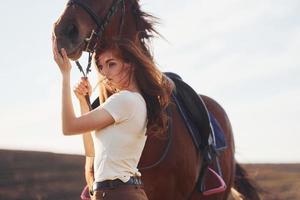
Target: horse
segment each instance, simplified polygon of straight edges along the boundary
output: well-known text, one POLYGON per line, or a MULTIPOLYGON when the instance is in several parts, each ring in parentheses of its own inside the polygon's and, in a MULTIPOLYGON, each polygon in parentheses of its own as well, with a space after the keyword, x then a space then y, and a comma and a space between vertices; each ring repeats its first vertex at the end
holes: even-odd
MULTIPOLYGON (((260 199, 258 192, 252 182, 247 177, 242 167, 236 161, 234 155, 235 151, 234 144, 233 131, 228 117, 224 109, 213 99, 207 96, 198 94, 203 101, 208 111, 214 115, 224 133, 227 144, 227 148, 218 156, 223 179, 227 187, 224 191, 209 195, 205 195, 197 190, 197 185, 201 170, 204 154, 198 151, 178 109, 174 103, 171 107, 172 131, 172 138, 168 137, 164 139, 153 137, 147 139, 139 164, 139 168, 142 173, 142 178, 146 194, 150 200, 183 200, 187 199, 192 200, 200 199, 205 200, 223 200, 228 199, 228 197, 234 187, 247 199, 255 200, 260 199)), ((121 37, 133 41, 146 52, 151 56, 149 49, 152 37, 156 35, 160 35, 154 28, 157 18, 141 10, 139 0, 69 0, 62 14, 54 24, 53 33, 57 39, 58 49, 65 48, 70 59, 75 60, 79 59, 83 51, 87 51, 90 55, 100 46, 102 42, 117 37, 121 37)), ((215 179, 209 176, 206 179, 206 185, 214 185, 215 179)), ((90 162, 88 157, 89 153, 86 152, 87 158, 86 163, 90 162)), ((85 140, 86 151, 88 151, 88 144, 85 140)), ((89 174, 86 173, 86 180, 90 179, 89 174)))

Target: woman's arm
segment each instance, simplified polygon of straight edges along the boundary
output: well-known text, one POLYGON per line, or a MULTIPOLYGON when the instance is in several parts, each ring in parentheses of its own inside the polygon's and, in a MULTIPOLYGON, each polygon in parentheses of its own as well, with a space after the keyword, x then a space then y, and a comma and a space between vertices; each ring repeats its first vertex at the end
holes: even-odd
POLYGON ((90 192, 92 189, 92 188, 94 181, 94 157, 90 157, 86 156, 85 169, 85 178, 90 192))
MULTIPOLYGON (((59 67, 62 74, 62 114, 63 130, 64 134, 70 130, 77 130, 76 128, 82 125, 82 121, 75 116, 72 102, 71 98, 70 85, 70 75, 71 65, 68 58, 65 50, 63 48, 61 51, 61 55, 59 52, 56 45, 57 45, 55 37, 53 35, 52 39, 53 51, 54 58, 59 67), (76 127, 73 127, 72 124, 77 123, 78 123, 76 127)), ((83 138, 86 154, 86 159, 85 172, 86 182, 91 190, 94 179, 93 164, 95 154, 93 142, 90 131, 84 131, 83 138)), ((101 120, 102 118, 98 119, 101 123, 96 125, 93 123, 87 125, 87 127, 81 127, 82 129, 91 130, 94 126, 101 127, 113 123, 114 121, 111 116, 106 115, 110 115, 101 109, 99 112, 90 116, 93 117, 97 117, 97 113, 101 117, 103 114, 103 121, 101 120), (88 125, 92 125, 91 127, 88 125)), ((89 108, 85 101, 81 100, 80 102, 81 112, 82 116, 84 114, 88 117, 84 117, 85 120, 89 120, 89 108)), ((76 96, 82 99, 82 87, 79 91, 75 91, 76 96)))
POLYGON ((71 64, 64 49, 61 49, 61 54, 57 48, 56 40, 53 36, 52 41, 54 58, 60 69, 62 76, 62 127, 64 135, 71 135, 80 134, 94 130, 103 128, 114 123, 114 119, 107 111, 102 108, 98 108, 79 117, 76 117, 75 115, 71 98, 70 81, 71 64))
MULTIPOLYGON (((94 180, 94 165, 93 165, 95 153, 94 149, 94 145, 92 137, 90 132, 87 132, 82 135, 83 136, 83 140, 86 158, 85 167, 85 178, 88 186, 91 191, 92 187, 94 180)), ((81 114, 85 114, 85 113, 89 112, 89 108, 87 104, 87 103, 82 101, 80 104, 81 114)))
MULTIPOLYGON (((87 132, 82 135, 85 152, 85 155, 88 157, 93 157, 95 156, 94 147, 93 138, 92 140, 91 132, 87 132)), ((80 106, 81 112, 82 115, 87 113, 89 112, 89 108, 87 104, 88 103, 80 102, 80 106)))
POLYGON ((92 131, 98 129, 102 129, 114 123, 113 117, 104 109, 100 107, 92 111, 86 113, 80 117, 76 117, 74 112, 73 105, 71 98, 70 81, 70 73, 63 73, 62 98, 62 127, 64 135, 74 135, 92 131))

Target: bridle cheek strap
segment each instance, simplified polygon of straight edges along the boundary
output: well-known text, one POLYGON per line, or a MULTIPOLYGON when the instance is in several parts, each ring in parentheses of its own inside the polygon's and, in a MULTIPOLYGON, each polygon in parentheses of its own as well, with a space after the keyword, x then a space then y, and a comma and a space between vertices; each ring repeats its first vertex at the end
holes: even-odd
POLYGON ((96 24, 96 29, 91 30, 91 34, 88 39, 87 37, 85 40, 86 46, 87 47, 83 50, 89 52, 88 63, 86 70, 86 72, 83 71, 83 68, 77 59, 75 62, 77 66, 82 73, 85 78, 88 74, 91 70, 91 62, 93 53, 96 51, 97 46, 98 42, 101 38, 105 30, 111 19, 115 14, 117 10, 120 3, 122 2, 122 13, 119 30, 119 37, 121 36, 124 25, 125 7, 125 0, 115 0, 112 4, 105 17, 102 20, 84 1, 80 0, 69 0, 69 1, 66 6, 69 6, 76 5, 80 7, 85 11, 86 11, 96 24))
POLYGON ((101 22, 100 18, 87 4, 80 0, 69 0, 69 3, 68 1, 67 6, 77 5, 83 9, 90 15, 93 20, 97 25, 98 27, 101 26, 101 22))

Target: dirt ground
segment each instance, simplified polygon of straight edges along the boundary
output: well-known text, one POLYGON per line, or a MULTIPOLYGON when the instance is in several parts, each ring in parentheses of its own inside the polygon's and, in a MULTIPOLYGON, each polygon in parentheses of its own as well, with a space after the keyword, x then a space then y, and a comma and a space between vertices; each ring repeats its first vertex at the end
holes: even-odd
POLYGON ((250 178, 251 176, 265 192, 262 196, 264 200, 300 200, 300 164, 246 164, 248 165, 243 165, 247 170, 250 178))
MULTIPOLYGON (((80 199, 79 197, 82 189, 85 185, 84 174, 84 164, 85 158, 82 156, 57 154, 40 152, 20 151, 14 151, 0 150, 0 200, 71 200, 80 199)), ((300 164, 246 164, 242 165, 247 169, 249 176, 255 180, 265 192, 261 197, 265 200, 300 200, 300 164)))

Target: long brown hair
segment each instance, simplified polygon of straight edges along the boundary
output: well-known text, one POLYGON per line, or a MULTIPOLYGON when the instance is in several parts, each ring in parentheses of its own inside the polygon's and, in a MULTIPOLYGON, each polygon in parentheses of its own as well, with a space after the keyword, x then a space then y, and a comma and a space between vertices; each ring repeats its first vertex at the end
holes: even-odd
MULTIPOLYGON (((131 63, 134 69, 131 75, 133 75, 140 90, 142 95, 145 100, 147 108, 147 116, 148 120, 147 129, 147 136, 157 136, 163 138, 165 134, 168 127, 168 117, 166 109, 170 102, 170 97, 173 87, 171 83, 167 77, 159 70, 155 64, 151 55, 140 46, 133 42, 129 40, 123 39, 114 39, 107 42, 101 44, 101 49, 97 50, 94 56, 95 63, 97 67, 97 59, 100 54, 107 50, 110 50, 115 53, 114 55, 123 60, 124 62, 131 63)), ((111 95, 114 93, 114 90, 107 85, 101 81, 101 76, 99 72, 100 82, 99 81, 100 89, 100 94, 99 96, 101 104, 111 95)))

